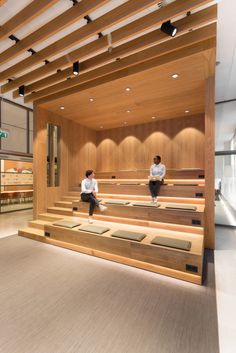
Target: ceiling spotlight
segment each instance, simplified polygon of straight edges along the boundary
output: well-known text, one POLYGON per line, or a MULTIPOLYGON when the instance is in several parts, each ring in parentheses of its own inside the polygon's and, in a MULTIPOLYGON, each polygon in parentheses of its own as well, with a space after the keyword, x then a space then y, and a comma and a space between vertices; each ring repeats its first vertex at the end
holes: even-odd
POLYGON ((21 97, 24 97, 25 93, 25 86, 23 85, 19 87, 18 92, 21 97))
POLYGON ((157 118, 154 116, 152 116, 153 121, 155 119, 157 118))
POLYGON ((63 110, 66 108, 64 106, 60 106, 60 109, 63 110))
POLYGON ((161 27, 161 31, 167 34, 172 37, 174 37, 176 34, 178 30, 173 24, 172 26, 170 19, 169 21, 162 23, 161 27))
POLYGON ((185 113, 189 113, 189 110, 185 110, 185 113))
POLYGON ((180 76, 176 73, 172 75, 172 78, 175 79, 179 77, 180 76))
POLYGON ((128 110, 125 112, 129 113, 132 111, 128 110))
POLYGON ((79 62, 77 61, 73 63, 73 74, 77 76, 79 73, 79 62))
POLYGON ((95 100, 92 98, 90 98, 89 101, 92 102, 95 100))
POLYGON ((100 126, 100 129, 104 128, 102 127, 104 126, 100 126))
POLYGON ((128 92, 132 90, 130 89, 132 88, 128 87, 124 89, 128 92))
POLYGON ((124 122, 124 125, 128 124, 126 123, 128 122, 124 122))

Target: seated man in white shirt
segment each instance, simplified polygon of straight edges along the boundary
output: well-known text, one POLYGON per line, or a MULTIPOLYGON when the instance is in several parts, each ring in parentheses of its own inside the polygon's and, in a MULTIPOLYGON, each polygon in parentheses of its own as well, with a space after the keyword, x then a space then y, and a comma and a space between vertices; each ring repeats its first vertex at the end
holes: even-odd
POLYGON ((166 169, 165 165, 161 163, 161 157, 157 155, 157 156, 154 157, 154 163, 151 167, 150 170, 150 174, 149 187, 153 202, 157 202, 157 197, 159 193, 160 187, 163 183, 165 174, 166 174, 166 169))
POLYGON ((93 170, 87 170, 85 174, 86 178, 82 180, 81 187, 81 200, 90 203, 89 210, 89 216, 88 221, 89 223, 93 223, 93 219, 92 218, 95 207, 98 207, 102 212, 106 210, 107 208, 106 206, 100 205, 96 197, 96 195, 98 191, 98 186, 97 182, 94 178, 95 174, 94 174, 93 170))

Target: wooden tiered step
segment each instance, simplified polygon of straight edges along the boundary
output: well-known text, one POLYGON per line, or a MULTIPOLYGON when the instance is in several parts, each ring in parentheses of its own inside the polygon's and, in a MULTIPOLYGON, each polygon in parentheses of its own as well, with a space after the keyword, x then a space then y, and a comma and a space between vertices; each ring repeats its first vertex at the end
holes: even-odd
MULTIPOLYGON (((159 207, 138 206, 134 206, 132 201, 129 205, 114 205, 109 204, 107 210, 103 213, 106 215, 116 217, 121 217, 135 219, 146 220, 178 224, 199 226, 202 227, 204 226, 204 205, 192 204, 196 209, 194 212, 193 210, 169 209, 165 208, 170 204, 165 202, 161 202, 159 207)), ((85 202, 77 201, 72 201, 73 210, 76 211, 83 212, 88 214, 89 203, 85 202)), ((95 214, 100 211, 95 207, 95 214)), ((105 204, 107 200, 103 199, 103 203, 105 204)))
MULTIPOLYGON (((102 172, 96 171, 96 173, 95 177, 99 179, 110 178, 131 178, 129 179, 138 178, 145 178, 149 175, 150 171, 150 169, 141 169, 137 170, 123 170, 106 172, 102 172)), ((197 168, 184 168, 182 169, 167 169, 166 174, 166 178, 174 178, 199 179, 204 179, 204 174, 205 174, 204 170, 197 168)))
MULTIPOLYGON (((169 197, 173 196, 177 197, 204 198, 204 193, 205 179, 166 179, 165 184, 161 186, 160 191, 160 196, 165 196, 169 197)), ((98 179, 99 187, 99 193, 117 194, 138 195, 150 195, 148 184, 149 182, 147 178, 145 179, 98 179)), ((76 186, 72 188, 72 191, 80 192, 80 186, 76 186)))
MULTIPOLYGON (((101 235, 94 234, 79 230, 81 226, 71 229, 66 229, 52 224, 55 220, 48 220, 52 215, 42 214, 40 220, 32 221, 31 226, 19 231, 19 235, 36 240, 85 253, 125 264, 155 272, 192 282, 201 285, 202 275, 203 245, 203 235, 199 235, 194 233, 183 233, 179 231, 166 228, 150 228, 110 222, 98 221, 95 223, 100 226, 108 227, 110 230, 101 235), (156 236, 159 236, 162 240, 168 238, 173 239, 177 239, 191 242, 191 246, 190 251, 182 250, 164 246, 158 246, 151 243, 156 236), (143 233, 147 236, 140 242, 136 242, 132 240, 114 238, 110 235, 118 230, 123 230, 143 233)), ((63 217, 67 220, 75 220, 79 223, 84 224, 84 218, 67 217, 63 217)), ((54 215, 54 218, 60 219, 61 215, 54 215)))
MULTIPOLYGON (((135 195, 115 194, 105 194, 99 193, 98 192, 97 197, 99 200, 104 199, 114 199, 121 200, 138 201, 136 200, 143 201, 150 201, 150 196, 135 195)), ((157 198, 158 202, 176 203, 191 204, 205 204, 205 199, 203 198, 193 198, 173 197, 159 197, 157 198)), ((59 201, 55 203, 56 206, 63 207, 70 207, 72 202, 72 201, 79 200, 81 199, 80 194, 81 193, 75 193, 74 196, 66 196, 62 197, 62 201, 59 201)))

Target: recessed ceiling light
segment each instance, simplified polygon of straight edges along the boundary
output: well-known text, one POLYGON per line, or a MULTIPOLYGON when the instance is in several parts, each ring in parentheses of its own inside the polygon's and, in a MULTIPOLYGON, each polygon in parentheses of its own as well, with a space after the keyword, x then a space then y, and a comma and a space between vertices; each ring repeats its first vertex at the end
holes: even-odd
POLYGON ((92 102, 95 100, 92 98, 90 98, 89 101, 92 102))
POLYGON ((152 116, 153 121, 155 119, 157 118, 154 116, 152 116))
POLYGON ((66 108, 64 106, 60 106, 60 109, 63 110, 66 108))
POLYGON ((179 77, 180 76, 176 73, 174 74, 172 74, 172 78, 175 79, 179 77))
POLYGON ((189 110, 185 110, 185 113, 189 113, 189 110))
POLYGON ((100 126, 100 129, 104 128, 102 127, 104 126, 100 126))
POLYGON ((124 89, 128 92, 132 90, 130 89, 132 88, 128 87, 124 89))
POLYGON ((128 110, 125 112, 129 113, 132 111, 128 110))
POLYGON ((124 122, 124 125, 128 124, 126 123, 128 122, 124 122))

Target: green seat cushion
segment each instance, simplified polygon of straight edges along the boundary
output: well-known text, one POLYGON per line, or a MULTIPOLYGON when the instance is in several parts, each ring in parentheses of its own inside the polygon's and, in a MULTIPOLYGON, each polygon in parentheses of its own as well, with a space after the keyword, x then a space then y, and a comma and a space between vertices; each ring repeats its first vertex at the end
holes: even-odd
POLYGON ((116 200, 110 199, 112 200, 107 200, 104 202, 105 204, 118 205, 127 205, 131 202, 124 200, 116 200))
POLYGON ((112 237, 115 237, 130 240, 141 242, 139 241, 143 240, 146 236, 146 235, 142 233, 129 231, 123 230, 118 230, 111 234, 112 237))
POLYGON ((111 229, 106 227, 94 225, 85 225, 81 227, 80 226, 79 231, 83 231, 97 234, 102 234, 110 230, 111 229))
POLYGON ((151 242, 151 244, 167 247, 179 249, 187 251, 190 251, 191 247, 191 243, 192 242, 179 239, 170 238, 166 237, 162 237, 156 236, 151 242))
POLYGON ((182 210, 195 211, 198 209, 196 208, 198 207, 189 205, 181 204, 169 204, 164 207, 167 209, 171 209, 182 210))
POLYGON ((158 203, 147 202, 143 202, 139 201, 141 202, 133 202, 132 204, 133 206, 148 207, 153 207, 155 208, 160 206, 160 204, 158 203))
POLYGON ((73 228, 81 225, 82 224, 74 221, 60 220, 62 221, 58 221, 54 223, 53 224, 53 225, 63 227, 72 229, 73 228))

